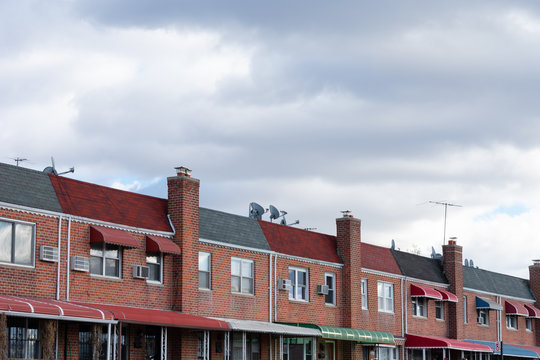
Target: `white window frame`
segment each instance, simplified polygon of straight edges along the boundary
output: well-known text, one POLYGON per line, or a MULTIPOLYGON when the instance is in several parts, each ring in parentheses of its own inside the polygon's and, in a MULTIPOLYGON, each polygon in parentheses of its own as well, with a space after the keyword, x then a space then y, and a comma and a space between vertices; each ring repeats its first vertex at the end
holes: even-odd
POLYGON ((0 264, 12 265, 17 266, 28 267, 32 268, 35 267, 35 259, 36 237, 36 225, 35 223, 17 220, 5 218, 0 218, 0 222, 8 223, 12 225, 11 244, 12 248, 11 259, 10 261, 0 261, 0 264), (16 231, 15 229, 17 225, 23 225, 32 227, 32 234, 30 254, 30 263, 28 264, 22 263, 18 263, 14 261, 14 257, 13 246, 17 240, 16 239, 16 231))
POLYGON ((367 310, 368 308, 368 301, 367 284, 367 280, 368 279, 365 278, 361 279, 361 307, 363 310, 367 310))
POLYGON ((146 281, 150 283, 161 284, 163 283, 163 262, 164 260, 163 253, 159 252, 157 253, 147 252, 146 255, 146 263, 149 269, 152 267, 148 265, 158 265, 159 271, 159 279, 155 280, 148 278, 146 281), (148 257, 153 257, 153 255, 157 257, 159 262, 157 263, 148 261, 148 257))
POLYGON ((413 316, 418 317, 426 318, 427 316, 427 302, 425 297, 412 297, 412 312, 413 316))
POLYGON ((526 323, 526 331, 532 332, 532 320, 531 318, 527 318, 525 319, 526 323))
POLYGON ((489 326, 489 313, 488 309, 477 309, 477 323, 478 325, 489 326))
POLYGON ((336 275, 333 273, 327 273, 329 272, 325 273, 325 284, 329 286, 329 294, 325 296, 325 304, 330 305, 336 305, 336 275), (327 296, 328 296, 331 295, 331 302, 327 302, 327 296), (328 279, 331 279, 331 286, 329 285, 328 284, 328 279))
POLYGON ((250 259, 241 258, 235 257, 231 257, 231 292, 235 294, 254 295, 254 286, 255 288, 254 280, 255 276, 254 271, 254 260, 250 259), (233 263, 234 261, 238 261, 240 266, 240 275, 233 275, 232 271, 233 263), (232 285, 233 277, 239 278, 240 282, 239 291, 232 291, 232 285), (244 279, 251 279, 251 291, 244 291, 242 283, 244 279), (244 264, 250 264, 251 268, 251 277, 243 274, 242 271, 244 264))
POLYGON ((378 298, 378 311, 386 313, 394 313, 394 284, 386 282, 379 281, 377 282, 378 298), (390 290, 391 297, 387 297, 387 290, 390 290), (389 307, 388 305, 392 305, 389 307))
POLYGON ((122 249, 119 245, 108 244, 104 242, 102 243, 95 243, 90 245, 90 250, 92 250, 92 245, 101 245, 102 256, 99 256, 102 260, 102 268, 100 273, 93 273, 91 263, 93 257, 99 257, 91 254, 90 255, 90 274, 94 276, 99 276, 118 279, 122 277, 122 249), (106 259, 111 259, 118 260, 118 276, 106 275, 105 271, 106 271, 106 259), (118 258, 106 257, 106 249, 107 245, 112 246, 117 248, 118 252, 118 258))
POLYGON ((211 282, 212 278, 211 273, 211 267, 212 257, 210 252, 200 251, 199 254, 199 259, 198 272, 199 276, 198 281, 198 285, 199 289, 210 290, 212 289, 211 282), (207 274, 208 278, 208 287, 201 287, 200 276, 201 273, 207 274), (202 269, 201 266, 201 255, 209 257, 208 258, 208 269, 202 269))
POLYGON ((517 330, 518 328, 518 320, 516 315, 506 315, 506 325, 507 329, 517 330))
POLYGON ((395 347, 387 346, 383 346, 379 345, 377 348, 377 359, 380 360, 397 360, 397 348, 395 347), (387 353, 388 356, 383 355, 383 353, 387 353))
POLYGON ((307 268, 294 267, 290 266, 288 270, 289 270, 289 280, 291 280, 291 286, 289 290, 289 300, 292 300, 305 302, 309 302, 309 273, 307 268), (306 276, 305 293, 305 298, 298 297, 298 292, 296 291, 299 286, 298 283, 298 273, 304 272, 306 276), (292 281, 290 278, 290 272, 294 271, 294 278, 292 281))
POLYGON ((435 301, 435 316, 437 320, 444 320, 445 318, 445 302, 441 301, 435 301))

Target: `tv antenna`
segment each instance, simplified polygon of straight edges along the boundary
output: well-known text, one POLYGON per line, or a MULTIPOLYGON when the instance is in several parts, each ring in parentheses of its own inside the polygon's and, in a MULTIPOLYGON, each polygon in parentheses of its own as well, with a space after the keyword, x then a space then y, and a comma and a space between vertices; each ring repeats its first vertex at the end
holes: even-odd
POLYGON ((58 173, 55 167, 55 162, 53 157, 51 155, 51 162, 52 166, 49 166, 44 169, 43 172, 49 174, 57 175, 61 175, 69 173, 74 173, 75 170, 74 167, 72 167, 67 171, 63 171, 65 172, 58 173))
POLYGON ((446 243, 446 234, 447 214, 447 210, 448 206, 455 207, 462 207, 462 205, 454 204, 446 202, 429 201, 429 203, 440 205, 443 205, 444 207, 444 221, 443 240, 443 245, 447 244, 446 243))
POLYGON ((12 159, 13 160, 16 162, 16 166, 18 167, 20 162, 26 161, 29 159, 17 157, 12 159))

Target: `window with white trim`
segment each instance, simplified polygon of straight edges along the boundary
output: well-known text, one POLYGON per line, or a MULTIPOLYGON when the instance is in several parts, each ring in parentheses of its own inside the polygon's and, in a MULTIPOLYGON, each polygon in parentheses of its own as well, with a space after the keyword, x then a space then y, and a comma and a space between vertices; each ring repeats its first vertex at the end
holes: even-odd
POLYGON ((427 317, 426 310, 426 299, 423 297, 412 297, 412 310, 413 316, 423 317, 427 317))
POLYGON ((489 313, 487 309, 477 309, 477 323, 481 325, 489 325, 489 313))
POLYGON ((146 253, 146 265, 149 269, 149 276, 147 281, 161 283, 162 281, 162 271, 163 257, 162 253, 146 253))
POLYGON ((35 225, 28 223, 14 221, 0 220, 0 262, 29 266, 34 266, 35 242, 35 225))
POLYGON ((397 349, 394 347, 379 346, 378 349, 378 360, 396 360, 397 358, 397 349))
POLYGON ((199 281, 199 289, 211 289, 211 254, 207 252, 199 252, 199 265, 198 269, 199 281))
POLYGON ((436 319, 440 320, 444 320, 444 302, 440 301, 435 301, 435 305, 436 319))
POLYGON ((233 293, 252 294, 254 293, 254 285, 253 287, 254 279, 254 264, 253 260, 238 258, 231 258, 231 290, 233 293))
POLYGON ((92 243, 90 250, 90 274, 114 277, 121 277, 121 252, 119 246, 103 243, 92 243))
POLYGON ((367 310, 368 308, 367 288, 367 279, 361 279, 361 303, 362 309, 367 310))
POLYGON ((467 304, 467 296, 463 296, 463 302, 464 318, 464 323, 467 324, 468 322, 467 304))
POLYGON ((291 282, 291 286, 289 289, 289 299, 296 300, 304 301, 308 301, 308 273, 307 269, 303 268, 289 267, 289 279, 291 282))
POLYGON ((532 331, 532 320, 531 318, 527 318, 525 319, 526 323, 526 330, 528 331, 532 331))
POLYGON ((378 311, 383 312, 394 313, 394 303, 393 284, 384 282, 378 281, 378 311))
POLYGON ((325 283, 328 287, 328 294, 325 295, 325 303, 328 304, 332 305, 336 305, 336 277, 334 273, 325 273, 325 283))
POLYGON ((513 329, 517 330, 518 329, 517 316, 513 315, 506 315, 506 325, 508 329, 513 329))

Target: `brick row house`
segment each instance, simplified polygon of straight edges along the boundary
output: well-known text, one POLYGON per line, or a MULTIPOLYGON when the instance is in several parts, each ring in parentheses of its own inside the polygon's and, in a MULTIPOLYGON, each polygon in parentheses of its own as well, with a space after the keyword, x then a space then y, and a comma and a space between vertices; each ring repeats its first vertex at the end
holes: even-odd
POLYGON ((442 254, 425 257, 369 244, 361 240, 361 221, 348 214, 336 219, 336 236, 329 235, 199 207, 199 183, 186 168, 177 168, 176 175, 168 178, 168 198, 162 199, 119 190, 5 164, 0 165, 0 358, 51 359, 282 359, 291 360, 340 359, 391 360, 488 359, 492 357, 539 358, 537 323, 540 313, 536 299, 540 296, 540 261, 530 266, 530 279, 522 279, 463 264, 462 247, 451 241, 442 248, 442 254))

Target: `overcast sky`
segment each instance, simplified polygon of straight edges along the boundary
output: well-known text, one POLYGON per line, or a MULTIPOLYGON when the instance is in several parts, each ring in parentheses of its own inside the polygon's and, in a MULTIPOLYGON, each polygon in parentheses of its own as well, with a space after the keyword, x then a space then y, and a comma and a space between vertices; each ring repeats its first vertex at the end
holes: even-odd
POLYGON ((478 267, 527 278, 532 259, 540 258, 540 24, 540 5, 532 1, 455 1, 443 4, 431 1, 274 1, 264 2, 242 1, 53 0, 47 1, 8 0, 0 2, 0 161, 14 164, 13 157, 28 158, 20 165, 42 171, 54 155, 58 171, 77 168, 69 177, 166 198, 166 177, 174 174, 174 166, 186 165, 201 182, 201 206, 246 216, 250 201, 288 211, 287 221, 301 220, 297 226, 335 235, 335 219, 346 209, 362 220, 362 241, 389 247, 393 238, 398 248, 430 255, 432 246, 440 253, 443 240, 444 206, 428 203, 434 201, 463 205, 448 208, 447 238, 453 235, 478 267))

